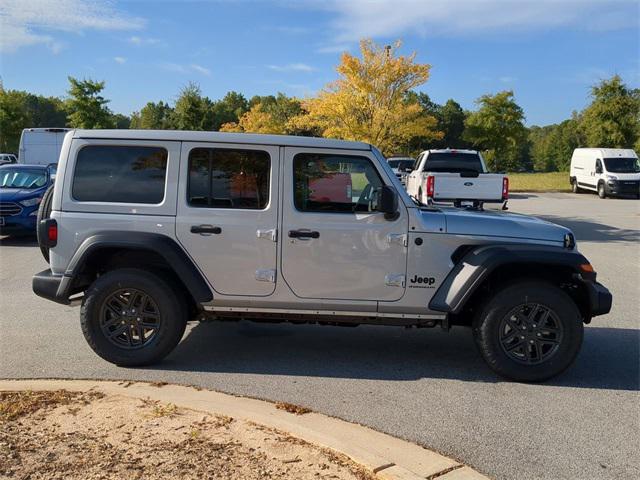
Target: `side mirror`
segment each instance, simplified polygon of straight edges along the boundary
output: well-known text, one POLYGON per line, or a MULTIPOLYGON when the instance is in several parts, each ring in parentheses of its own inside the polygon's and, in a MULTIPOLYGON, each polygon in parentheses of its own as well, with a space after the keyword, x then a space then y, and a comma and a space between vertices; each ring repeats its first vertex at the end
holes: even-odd
POLYGON ((384 185, 378 189, 376 211, 384 213, 385 219, 390 220, 394 220, 399 217, 398 206, 398 195, 396 191, 392 186, 384 185))

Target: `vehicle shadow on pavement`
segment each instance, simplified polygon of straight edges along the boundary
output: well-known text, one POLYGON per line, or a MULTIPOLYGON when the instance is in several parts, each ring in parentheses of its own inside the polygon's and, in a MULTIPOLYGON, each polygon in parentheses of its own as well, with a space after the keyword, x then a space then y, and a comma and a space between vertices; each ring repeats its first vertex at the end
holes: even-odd
POLYGON ((640 230, 622 229, 609 225, 581 219, 547 215, 537 215, 538 218, 564 226, 572 230, 575 235, 578 242, 582 241, 599 242, 636 242, 640 241, 640 230))
MULTIPOLYGON (((193 327, 173 353, 163 362, 151 369, 225 373, 369 379, 374 380, 410 381, 425 378, 441 378, 475 382, 501 382, 505 380, 491 372, 478 354, 468 329, 458 328, 446 333, 436 329, 405 329, 393 327, 362 326, 355 328, 308 325, 266 324, 247 322, 215 322, 199 324, 193 327)), ((640 330, 586 327, 583 348, 575 364, 564 374, 546 383, 562 387, 572 387, 640 391, 640 330)))
POLYGON ((30 247, 37 246, 37 239, 35 235, 28 235, 20 236, 17 235, 13 236, 0 236, 0 246, 7 246, 30 247))

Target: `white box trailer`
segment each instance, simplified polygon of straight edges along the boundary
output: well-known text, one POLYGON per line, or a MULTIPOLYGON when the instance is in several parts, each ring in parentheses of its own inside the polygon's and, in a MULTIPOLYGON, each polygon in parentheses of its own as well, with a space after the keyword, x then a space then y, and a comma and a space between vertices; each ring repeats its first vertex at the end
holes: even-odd
POLYGON ((18 157, 18 163, 34 165, 47 165, 58 162, 59 155, 61 150, 64 137, 71 129, 67 128, 27 128, 22 131, 19 148, 18 157))

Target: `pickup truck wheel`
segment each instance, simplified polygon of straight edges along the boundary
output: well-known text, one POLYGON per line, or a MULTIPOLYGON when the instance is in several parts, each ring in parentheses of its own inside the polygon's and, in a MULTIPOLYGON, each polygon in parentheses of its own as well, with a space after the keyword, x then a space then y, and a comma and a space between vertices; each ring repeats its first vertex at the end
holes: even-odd
POLYGON ((185 330, 187 319, 187 308, 182 297, 176 294, 169 284, 156 275, 137 269, 117 269, 100 276, 91 286, 85 294, 81 310, 81 327, 86 340, 94 351, 102 358, 117 365, 127 367, 148 365, 159 361, 171 352, 179 342, 185 330))
POLYGON ((578 308, 570 297, 556 286, 542 282, 519 282, 500 291, 489 300, 474 321, 473 328, 474 337, 481 354, 491 369, 503 376, 517 381, 532 382, 542 381, 558 375, 572 364, 581 347, 583 335, 583 324, 578 308))
POLYGON ((46 262, 49 263, 50 260, 49 249, 48 247, 43 246, 43 242, 41 242, 39 229, 40 222, 49 218, 51 214, 52 209, 52 205, 53 191, 54 185, 50 185, 45 192, 42 198, 40 205, 38 209, 36 220, 36 230, 37 240, 42 254, 46 262))

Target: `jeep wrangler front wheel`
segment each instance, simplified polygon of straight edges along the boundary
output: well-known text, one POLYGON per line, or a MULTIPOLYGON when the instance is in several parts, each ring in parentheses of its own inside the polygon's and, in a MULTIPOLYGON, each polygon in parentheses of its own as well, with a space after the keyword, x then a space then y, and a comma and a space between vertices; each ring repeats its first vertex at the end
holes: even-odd
POLYGON ((152 364, 159 361, 171 352, 179 342, 185 330, 187 318, 187 309, 181 297, 177 295, 168 284, 156 275, 137 269, 117 269, 100 276, 90 287, 85 294, 81 310, 81 327, 86 340, 94 351, 105 360, 120 366, 140 366, 152 364))
POLYGON ((519 282, 498 292, 485 305, 475 320, 473 327, 474 338, 482 356, 490 367, 499 374, 514 380, 528 382, 543 381, 561 373, 573 363, 581 347, 583 336, 583 325, 579 310, 571 298, 557 286, 543 282, 519 282))

